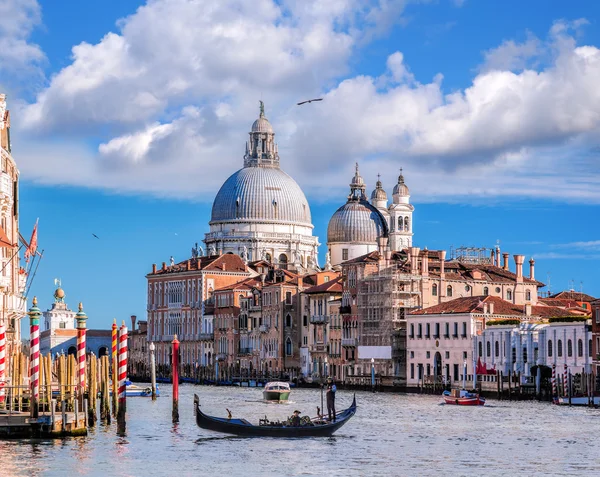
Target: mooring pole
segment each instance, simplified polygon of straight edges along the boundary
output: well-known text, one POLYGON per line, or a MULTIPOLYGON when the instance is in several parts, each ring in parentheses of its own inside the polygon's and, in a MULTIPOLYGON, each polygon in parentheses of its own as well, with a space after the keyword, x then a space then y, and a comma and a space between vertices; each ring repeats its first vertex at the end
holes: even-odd
POLYGON ((39 403, 39 352, 40 342, 39 327, 41 312, 37 305, 37 299, 35 296, 32 303, 33 305, 28 313, 30 320, 30 383, 31 395, 30 410, 32 418, 38 418, 39 414, 38 401, 39 403))
POLYGON ((155 350, 155 346, 153 342, 151 342, 149 348, 150 352, 151 372, 151 381, 152 401, 156 400, 156 367, 155 350))
POLYGON ((179 342, 175 334, 172 343, 172 374, 173 396, 173 402, 172 417, 173 423, 179 422, 179 414, 178 405, 179 397, 178 393, 179 375, 178 371, 179 361, 179 342))
POLYGON ((127 347, 128 331, 124 321, 119 331, 118 356, 118 401, 117 424, 117 431, 118 435, 123 436, 125 435, 126 425, 126 389, 127 367, 127 347))

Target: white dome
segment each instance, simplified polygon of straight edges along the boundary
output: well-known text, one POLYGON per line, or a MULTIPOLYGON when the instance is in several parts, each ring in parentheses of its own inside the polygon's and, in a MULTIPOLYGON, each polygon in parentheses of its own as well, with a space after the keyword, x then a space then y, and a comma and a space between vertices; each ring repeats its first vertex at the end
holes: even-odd
POLYGON ((260 222, 291 223, 300 224, 312 227, 310 210, 306 197, 297 183, 287 174, 279 168, 259 167, 246 167, 237 171, 227 179, 215 197, 212 209, 211 224, 218 222, 260 222))

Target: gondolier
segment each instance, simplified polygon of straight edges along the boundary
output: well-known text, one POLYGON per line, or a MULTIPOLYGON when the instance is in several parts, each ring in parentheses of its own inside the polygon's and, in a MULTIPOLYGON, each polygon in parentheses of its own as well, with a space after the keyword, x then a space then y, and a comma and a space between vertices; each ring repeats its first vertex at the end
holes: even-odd
POLYGON ((326 395, 327 403, 328 415, 329 421, 336 421, 335 401, 336 385, 330 377, 327 381, 327 391, 326 395))

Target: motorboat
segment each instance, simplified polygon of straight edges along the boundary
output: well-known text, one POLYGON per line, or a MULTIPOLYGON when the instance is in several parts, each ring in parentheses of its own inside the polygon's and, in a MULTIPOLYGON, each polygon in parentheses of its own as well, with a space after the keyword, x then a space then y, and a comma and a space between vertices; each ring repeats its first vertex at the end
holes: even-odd
POLYGON ((230 417, 223 418, 206 415, 201 411, 199 397, 195 393, 194 398, 194 407, 197 424, 200 428, 240 436, 297 438, 304 437, 329 437, 353 417, 357 408, 355 396, 350 407, 337 413, 335 421, 330 421, 320 416, 313 418, 307 416, 300 418, 299 423, 293 425, 291 419, 283 422, 272 422, 266 418, 260 419, 258 425, 253 424, 246 420, 230 417))
POLYGON ((270 382, 265 385, 263 392, 263 397, 265 401, 274 402, 284 402, 288 401, 289 397, 291 391, 289 383, 283 382, 270 382))
POLYGON ((557 399, 557 404, 561 405, 584 406, 590 406, 590 400, 592 406, 596 406, 596 407, 600 406, 600 396, 594 396, 590 397, 586 396, 571 396, 571 402, 569 403, 569 396, 564 396, 557 399))
POLYGON ((476 406, 485 404, 485 398, 481 397, 478 393, 469 392, 463 389, 459 390, 458 389, 454 389, 450 391, 444 391, 442 395, 446 404, 468 406, 476 406))

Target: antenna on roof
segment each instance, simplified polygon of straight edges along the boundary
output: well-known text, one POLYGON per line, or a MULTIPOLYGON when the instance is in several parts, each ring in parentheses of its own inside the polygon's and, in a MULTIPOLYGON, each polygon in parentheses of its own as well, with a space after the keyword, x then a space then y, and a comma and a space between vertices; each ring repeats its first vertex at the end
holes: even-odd
POLYGON ((547 274, 547 288, 548 298, 551 294, 551 274, 549 271, 547 274))
POLYGON ((580 293, 583 294, 583 281, 580 281, 580 293))

